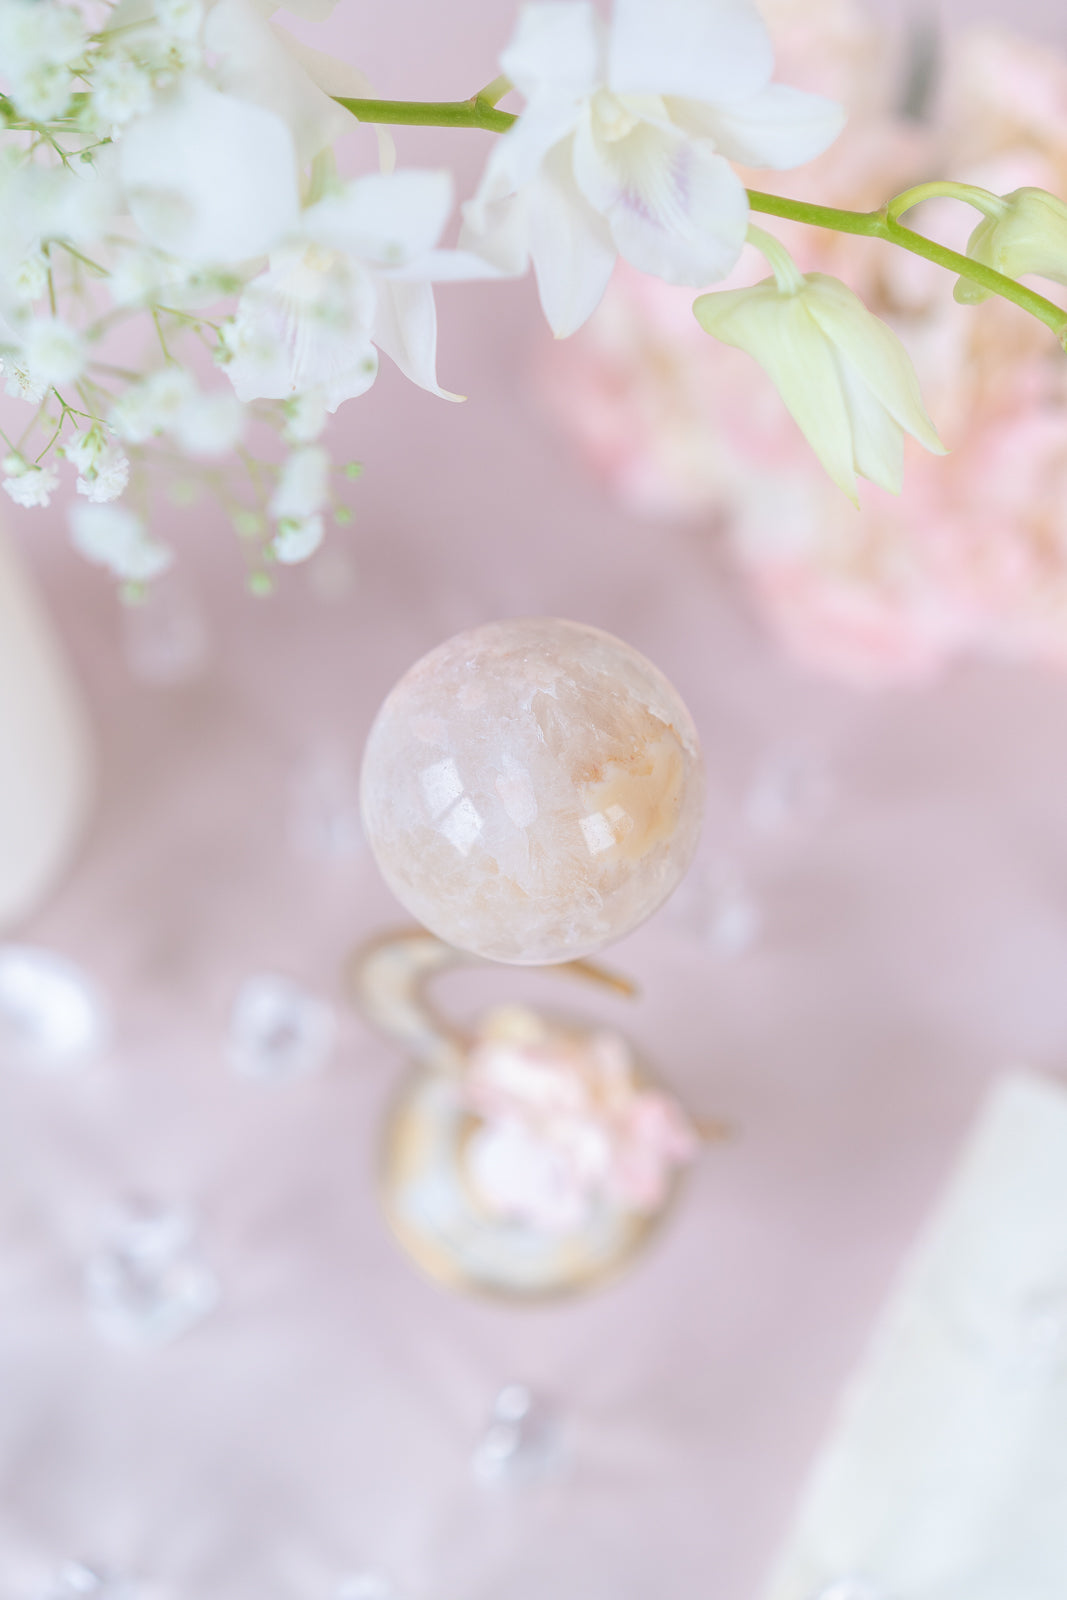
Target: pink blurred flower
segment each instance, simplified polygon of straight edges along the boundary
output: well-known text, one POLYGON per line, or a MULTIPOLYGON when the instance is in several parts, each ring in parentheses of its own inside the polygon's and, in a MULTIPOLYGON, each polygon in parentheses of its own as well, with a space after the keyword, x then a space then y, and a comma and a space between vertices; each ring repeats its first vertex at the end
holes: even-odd
MULTIPOLYGON (((1067 382, 1062 355, 1041 325, 1000 301, 968 313, 953 303, 949 278, 929 263, 866 239, 774 221, 769 223, 803 268, 841 276, 905 340, 950 457, 934 461, 911 449, 901 497, 866 489, 859 516, 823 476, 767 380, 749 357, 707 339, 696 324, 687 292, 625 272, 618 272, 601 310, 570 348, 557 351, 551 398, 596 472, 626 507, 641 515, 702 517, 727 539, 764 615, 798 659, 861 685, 923 681, 964 651, 1067 662, 1067 382)), ((897 115, 887 44, 870 18, 846 0, 775 0, 768 19, 793 81, 843 99, 850 110, 849 137, 777 187, 784 192, 864 210, 938 171, 1003 193, 1029 184, 1067 195, 1067 58, 992 29, 973 29, 951 40, 936 114, 920 123, 897 115)), ((962 249, 975 219, 966 207, 935 201, 916 216, 917 226, 962 249)), ((744 259, 726 287, 766 275, 754 256, 744 259)))
POLYGON ((466 1147, 469 1176, 483 1203, 492 1211, 551 1231, 566 1232, 582 1225, 597 1206, 607 1202, 638 1213, 653 1212, 664 1202, 675 1170, 695 1156, 699 1140, 688 1118, 674 1097, 641 1084, 626 1040, 609 1031, 589 1032, 558 1027, 521 1007, 492 1014, 487 1029, 470 1054, 465 1090, 466 1103, 478 1122, 466 1147))

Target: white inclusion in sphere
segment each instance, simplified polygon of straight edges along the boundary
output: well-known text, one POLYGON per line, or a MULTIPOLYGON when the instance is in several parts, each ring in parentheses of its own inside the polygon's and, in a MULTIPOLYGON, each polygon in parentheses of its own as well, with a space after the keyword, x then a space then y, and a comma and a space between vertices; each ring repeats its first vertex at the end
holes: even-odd
POLYGON ((549 617, 493 623, 455 636, 419 660, 388 694, 372 728, 364 755, 361 802, 366 836, 385 879, 401 903, 435 934, 455 947, 501 962, 541 965, 586 956, 628 933, 656 910, 678 884, 694 855, 702 819, 703 783, 696 729, 685 706, 665 676, 631 647, 599 629, 549 617))

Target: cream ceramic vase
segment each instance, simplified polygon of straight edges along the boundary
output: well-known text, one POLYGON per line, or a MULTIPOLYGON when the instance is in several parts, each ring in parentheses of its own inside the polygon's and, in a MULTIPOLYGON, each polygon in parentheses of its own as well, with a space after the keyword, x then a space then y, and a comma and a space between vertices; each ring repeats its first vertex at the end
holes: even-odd
POLYGON ((77 687, 31 580, 4 530, 0 527, 0 937, 10 932, 47 894, 68 861, 88 811, 92 789, 91 743, 87 719, 77 687))

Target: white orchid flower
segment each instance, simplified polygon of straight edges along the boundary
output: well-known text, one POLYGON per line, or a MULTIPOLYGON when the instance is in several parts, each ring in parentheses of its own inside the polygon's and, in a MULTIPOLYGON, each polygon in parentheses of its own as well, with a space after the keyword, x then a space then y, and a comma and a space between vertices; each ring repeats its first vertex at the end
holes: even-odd
POLYGON ((924 407, 915 370, 905 349, 891 329, 865 307, 859 297, 837 279, 818 273, 801 275, 781 246, 775 259, 776 276, 749 288, 699 296, 693 309, 703 329, 725 343, 747 351, 764 367, 827 473, 857 503, 857 474, 894 493, 900 490, 903 473, 903 439, 907 432, 933 454, 946 453, 924 407))
POLYGON ((729 163, 786 168, 808 161, 827 147, 843 126, 843 110, 825 98, 771 82, 773 51, 764 23, 747 0, 618 0, 610 29, 584 0, 525 6, 514 38, 500 59, 503 71, 528 102, 519 120, 495 145, 478 192, 465 209, 465 246, 480 250, 501 269, 520 273, 532 259, 546 316, 557 336, 567 336, 587 319, 603 294, 618 254, 640 270, 673 282, 698 286, 719 280, 733 268, 744 242, 749 208, 744 185, 729 163))
POLYGON ((229 375, 240 400, 287 399, 314 392, 329 412, 370 388, 377 374, 379 349, 391 357, 411 381, 443 398, 458 399, 440 387, 436 375, 436 317, 432 283, 498 275, 482 258, 435 248, 452 206, 452 183, 448 173, 409 170, 359 178, 306 209, 292 238, 271 257, 269 269, 247 287, 225 335, 229 375))

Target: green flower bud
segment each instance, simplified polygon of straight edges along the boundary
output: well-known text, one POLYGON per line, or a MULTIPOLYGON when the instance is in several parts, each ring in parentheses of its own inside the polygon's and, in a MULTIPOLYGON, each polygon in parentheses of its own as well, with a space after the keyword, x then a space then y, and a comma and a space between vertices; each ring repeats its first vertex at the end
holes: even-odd
MULTIPOLYGON (((969 257, 1013 279, 1032 274, 1067 285, 1067 204, 1048 192, 1035 188, 1020 188, 1002 198, 999 214, 983 217, 972 233, 966 249, 969 257)), ((959 278, 954 291, 955 300, 963 304, 977 304, 989 298, 991 291, 968 279, 959 278)))

